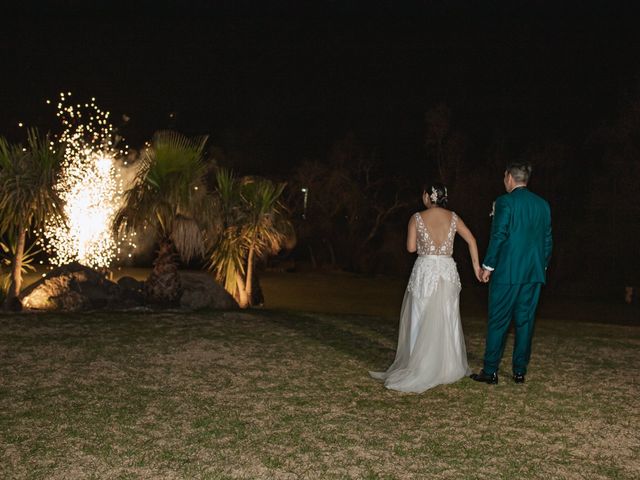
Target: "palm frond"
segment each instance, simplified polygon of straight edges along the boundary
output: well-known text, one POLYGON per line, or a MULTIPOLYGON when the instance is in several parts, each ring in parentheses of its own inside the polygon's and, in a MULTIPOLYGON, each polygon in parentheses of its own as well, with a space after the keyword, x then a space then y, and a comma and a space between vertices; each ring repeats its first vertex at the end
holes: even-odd
POLYGON ((248 236, 253 243, 257 257, 274 254, 280 250, 293 229, 292 224, 285 219, 283 213, 284 208, 279 200, 286 185, 285 183, 278 184, 262 178, 250 178, 244 180, 242 187, 242 197, 246 204, 249 211, 248 216, 250 220, 246 226, 248 236))
MULTIPOLYGON (((4 239, 0 240, 0 292, 5 296, 11 283, 11 268, 16 259, 17 249, 17 237, 14 232, 6 235, 4 239)), ((31 242, 22 254, 21 269, 21 274, 25 274, 29 272, 35 272, 36 269, 34 264, 36 257, 41 251, 35 242, 31 242)))
POLYGON ((293 227, 286 217, 286 212, 279 200, 286 184, 277 184, 267 179, 256 177, 235 178, 232 172, 220 168, 216 173, 217 193, 222 218, 226 227, 211 250, 209 268, 214 271, 218 280, 224 283, 226 289, 235 296, 237 291, 237 275, 244 275, 250 248, 256 257, 259 258, 276 253, 286 244, 290 243, 293 227))
MULTIPOLYGON (((2 259, 1 261, 4 266, 10 266, 13 262, 15 258, 17 250, 17 239, 15 234, 6 235, 6 239, 0 240, 0 248, 2 251, 2 259)), ((36 255, 42 251, 34 241, 23 251, 22 264, 22 273, 33 272, 35 271, 34 263, 36 255)))
POLYGON ((217 280, 222 283, 227 291, 231 294, 235 296, 237 291, 237 281, 238 275, 245 275, 244 265, 248 249, 245 239, 240 235, 237 227, 232 226, 225 229, 220 235, 212 251, 208 266, 209 270, 214 272, 217 280))
POLYGON ((6 232, 12 229, 41 225, 47 218, 61 214, 62 204, 55 188, 56 179, 60 168, 62 157, 62 151, 55 151, 50 147, 49 136, 42 136, 35 130, 29 130, 27 147, 8 144, 4 139, 0 139, 0 232, 6 232))
POLYGON ((203 160, 203 150, 208 137, 189 138, 175 132, 163 131, 155 133, 150 147, 143 152, 139 168, 132 185, 125 193, 124 204, 114 219, 114 229, 118 232, 126 232, 139 231, 145 227, 154 230, 159 238, 171 238, 179 254, 186 261, 204 252, 205 232, 207 240, 215 236, 217 220, 212 208, 213 202, 206 189, 206 175, 210 166, 203 160))
POLYGON ((177 251, 183 260, 187 262, 195 257, 204 255, 204 239, 202 231, 197 222, 193 219, 182 215, 178 215, 173 222, 172 232, 170 237, 177 251))

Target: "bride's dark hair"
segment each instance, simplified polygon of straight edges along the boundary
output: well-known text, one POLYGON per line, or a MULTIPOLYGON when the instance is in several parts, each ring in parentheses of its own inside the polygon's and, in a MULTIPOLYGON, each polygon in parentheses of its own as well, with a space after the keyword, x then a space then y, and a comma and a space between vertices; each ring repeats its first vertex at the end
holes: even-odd
POLYGON ((439 182, 433 182, 435 183, 425 184, 424 187, 424 192, 430 196, 432 203, 440 207, 446 207, 448 202, 448 196, 447 187, 443 183, 439 182))

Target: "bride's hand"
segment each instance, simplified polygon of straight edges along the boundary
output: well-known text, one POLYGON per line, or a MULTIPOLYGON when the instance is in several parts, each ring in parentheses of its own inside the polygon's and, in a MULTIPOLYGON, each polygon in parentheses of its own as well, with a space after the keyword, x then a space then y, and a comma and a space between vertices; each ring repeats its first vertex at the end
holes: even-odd
POLYGON ((483 281, 482 274, 483 276, 483 269, 478 265, 474 265, 474 272, 476 277, 478 281, 482 283, 483 281))

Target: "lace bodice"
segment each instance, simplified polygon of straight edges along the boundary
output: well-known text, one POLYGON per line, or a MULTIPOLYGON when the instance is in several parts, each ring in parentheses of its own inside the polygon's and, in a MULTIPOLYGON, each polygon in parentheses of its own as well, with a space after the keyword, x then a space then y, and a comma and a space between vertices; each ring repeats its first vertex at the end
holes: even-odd
POLYGON ((457 215, 453 211, 451 221, 446 239, 441 245, 436 244, 430 235, 420 213, 415 214, 416 219, 417 247, 417 251, 418 255, 440 255, 451 256, 453 253, 453 247, 457 226, 457 215))

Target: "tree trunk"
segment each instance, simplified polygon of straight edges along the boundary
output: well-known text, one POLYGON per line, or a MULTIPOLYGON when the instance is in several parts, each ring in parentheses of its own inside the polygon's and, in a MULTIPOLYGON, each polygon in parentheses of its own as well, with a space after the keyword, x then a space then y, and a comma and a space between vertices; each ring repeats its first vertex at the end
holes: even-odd
POLYGON ((21 304, 18 298, 22 284, 22 267, 26 238, 26 230, 20 226, 18 233, 17 243, 14 257, 12 260, 11 280, 4 306, 5 309, 16 310, 21 310, 21 304))
POLYGON ((252 279, 252 287, 251 297, 249 297, 249 301, 252 307, 256 306, 260 306, 264 305, 264 297, 263 292, 261 287, 257 269, 254 265, 252 279))
POLYGON ((244 309, 249 307, 249 302, 245 284, 245 283, 239 274, 236 280, 238 291, 238 298, 236 298, 239 306, 244 309))
POLYGON ((160 241, 156 259, 153 263, 153 269, 146 283, 146 294, 149 302, 162 305, 177 305, 182 294, 182 289, 178 273, 178 268, 173 243, 167 238, 160 241))
POLYGON ((246 293, 249 305, 252 305, 253 281, 254 256, 254 248, 253 243, 249 249, 247 264, 246 287, 246 293))

